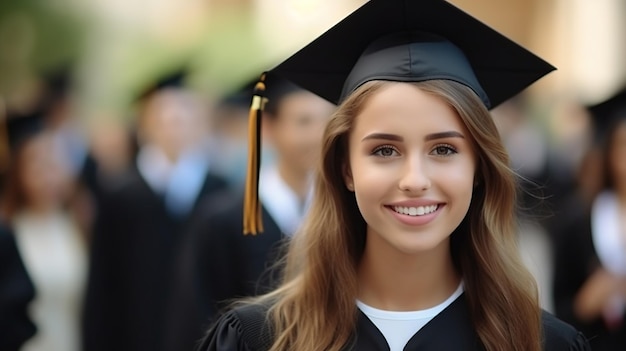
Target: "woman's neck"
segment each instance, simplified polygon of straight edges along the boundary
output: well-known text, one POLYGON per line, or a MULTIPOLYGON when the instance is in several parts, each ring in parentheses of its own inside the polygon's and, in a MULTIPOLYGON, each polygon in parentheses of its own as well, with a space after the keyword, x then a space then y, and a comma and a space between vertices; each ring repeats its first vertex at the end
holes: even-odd
POLYGON ((413 311, 427 309, 445 301, 458 287, 460 283, 460 278, 454 266, 449 250, 448 242, 444 242, 434 250, 417 255, 400 254, 396 251, 392 252, 380 250, 380 245, 371 245, 366 248, 359 266, 358 276, 359 282, 359 299, 366 304, 379 309, 395 311, 413 311), (374 250, 372 246, 378 246, 374 250))

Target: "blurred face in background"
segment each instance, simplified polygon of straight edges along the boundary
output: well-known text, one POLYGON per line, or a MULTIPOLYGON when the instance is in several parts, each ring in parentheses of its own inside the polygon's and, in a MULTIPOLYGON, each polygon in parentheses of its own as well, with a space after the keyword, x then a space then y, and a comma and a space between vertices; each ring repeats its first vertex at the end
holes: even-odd
POLYGON ((209 132, 208 115, 198 98, 189 93, 179 89, 166 89, 159 92, 149 99, 141 117, 140 126, 140 143, 154 145, 164 152, 170 160, 174 161, 188 148, 199 145, 209 132))
POLYGON ((271 115, 263 120, 263 126, 276 152, 278 162, 300 172, 309 172, 315 166, 320 153, 323 131, 335 108, 332 104, 308 91, 298 91, 283 97, 275 115, 271 115))
POLYGON ((44 132, 29 139, 24 143, 18 156, 18 164, 24 203, 24 207, 42 210, 54 208, 62 205, 68 198, 73 182, 73 178, 71 174, 69 160, 55 134, 51 132, 44 132))
POLYGON ((626 191, 626 119, 617 125, 612 138, 608 158, 610 175, 615 187, 623 191, 626 191))

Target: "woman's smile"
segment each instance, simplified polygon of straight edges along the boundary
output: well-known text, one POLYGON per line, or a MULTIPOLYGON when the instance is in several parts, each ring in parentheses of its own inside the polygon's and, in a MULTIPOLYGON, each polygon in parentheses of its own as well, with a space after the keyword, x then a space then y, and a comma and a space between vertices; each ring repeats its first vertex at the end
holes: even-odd
POLYGON ((392 216, 404 225, 415 226, 422 226, 430 223, 436 219, 443 209, 445 205, 443 204, 433 204, 435 205, 419 206, 414 207, 412 206, 384 206, 389 211, 392 216))

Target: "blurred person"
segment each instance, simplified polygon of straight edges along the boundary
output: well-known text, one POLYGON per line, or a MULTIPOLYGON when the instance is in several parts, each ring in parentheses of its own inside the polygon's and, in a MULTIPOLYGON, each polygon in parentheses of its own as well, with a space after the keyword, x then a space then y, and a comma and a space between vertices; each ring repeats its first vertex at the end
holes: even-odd
MULTIPOLYGON (((237 297, 257 295, 269 289, 278 274, 270 269, 282 256, 281 244, 295 234, 308 207, 312 190, 312 173, 319 157, 323 130, 334 109, 332 104, 310 92, 277 77, 268 78, 268 98, 262 118, 263 133, 273 151, 274 160, 261 167, 259 196, 262 204, 264 231, 257 235, 243 235, 243 195, 231 197, 231 201, 223 200, 218 207, 210 203, 192 225, 185 252, 181 256, 178 287, 193 294, 177 299, 171 329, 174 335, 169 350, 191 349, 202 336, 202 332, 208 323, 229 300, 237 297)), ((248 92, 248 107, 252 94, 251 88, 248 92)))
POLYGON ((165 329, 165 310, 171 295, 173 265, 180 243, 184 240, 186 224, 205 198, 226 188, 226 181, 212 173, 206 147, 209 116, 205 114, 197 98, 183 87, 184 72, 177 72, 161 79, 140 96, 137 136, 139 148, 132 166, 105 189, 95 223, 84 319, 84 349, 92 351, 103 350, 160 350, 165 329))
POLYGON ((600 154, 594 147, 590 150, 580 174, 584 178, 579 193, 580 210, 578 215, 568 216, 569 225, 564 227, 563 232, 559 233, 555 253, 554 301, 557 315, 581 329, 590 339, 593 350, 623 350, 626 344, 626 161, 626 89, 609 100, 590 109, 595 116, 599 137, 603 145, 600 154), (599 183, 593 179, 601 179, 599 183))
POLYGON ((35 334, 36 328, 28 313, 28 307, 33 299, 35 293, 33 284, 26 270, 15 240, 15 236, 12 230, 4 221, 0 219, 0 336, 0 350, 9 351, 19 351, 23 344, 35 334))
POLYGON ((103 195, 113 188, 117 187, 117 182, 123 178, 121 175, 129 169, 134 161, 136 154, 136 147, 133 137, 133 132, 129 126, 115 115, 108 113, 99 113, 88 126, 87 131, 89 143, 89 156, 82 173, 84 179, 89 179, 92 185, 89 186, 91 198, 96 213, 103 199, 103 195))
POLYGON ((84 234, 80 229, 78 220, 70 205, 75 184, 75 180, 71 172, 68 158, 57 134, 46 128, 43 111, 27 116, 12 116, 7 120, 11 154, 11 162, 5 188, 2 206, 3 213, 13 229, 17 246, 27 271, 35 287, 35 298, 29 307, 29 314, 37 328, 37 333, 22 346, 23 351, 80 350, 80 315, 86 275, 87 247, 84 234))
POLYGON ((72 178, 76 179, 70 203, 74 207, 73 211, 79 224, 82 233, 89 237, 94 216, 97 206, 97 196, 99 192, 100 185, 96 176, 98 167, 90 149, 81 122, 74 113, 74 107, 72 99, 73 79, 73 66, 68 63, 64 63, 38 76, 37 81, 40 88, 39 93, 33 103, 45 121, 45 127, 55 133, 58 137, 58 143, 67 161, 68 170, 72 178))

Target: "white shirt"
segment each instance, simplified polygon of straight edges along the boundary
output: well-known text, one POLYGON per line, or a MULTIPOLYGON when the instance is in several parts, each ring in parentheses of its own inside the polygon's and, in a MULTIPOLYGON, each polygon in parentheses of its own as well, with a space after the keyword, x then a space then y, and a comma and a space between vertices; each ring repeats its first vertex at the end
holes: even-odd
POLYGON ((175 163, 171 162, 159 148, 151 145, 147 145, 142 147, 137 156, 137 166, 140 174, 155 193, 164 196, 165 204, 169 213, 178 216, 186 216, 192 208, 200 193, 209 169, 209 161, 200 151, 191 149, 183 153, 175 163))
POLYGON ((592 233, 592 237, 595 250, 602 266, 612 273, 619 276, 626 277, 626 228, 622 228, 621 221, 620 206, 616 195, 612 192, 608 191, 604 191, 597 196, 593 203, 591 215, 592 233))
POLYGON ((403 312, 381 310, 367 305, 362 302, 357 300, 357 306, 372 322, 379 330, 386 340, 390 348, 390 351, 402 351, 408 342, 416 333, 436 316, 444 310, 462 294, 464 290, 462 282, 454 293, 443 302, 431 308, 415 311, 401 311, 403 312))
POLYGON ((80 312, 86 279, 87 251, 74 222, 66 213, 58 212, 45 217, 22 211, 14 220, 13 225, 17 244, 25 265, 36 291, 35 298, 29 307, 29 315, 37 327, 37 334, 25 343, 20 350, 27 351, 46 351, 51 350, 80 351, 80 312))
POLYGON ((309 206, 312 193, 310 190, 305 202, 303 203, 298 196, 285 182, 280 175, 275 167, 270 167, 262 170, 260 177, 259 193, 259 197, 263 205, 273 219, 284 234, 290 236, 294 234, 300 225, 309 206))

